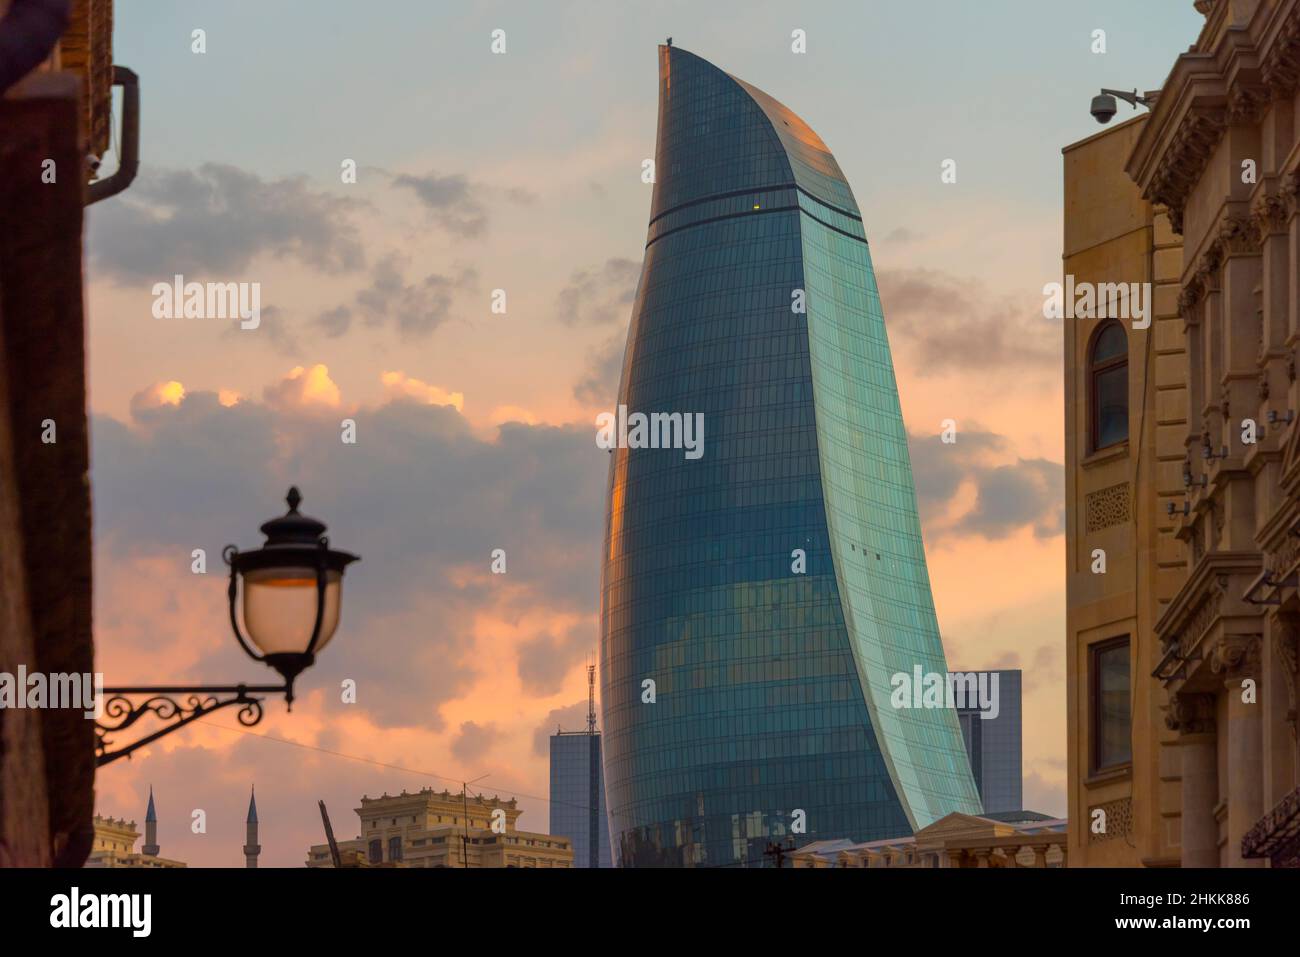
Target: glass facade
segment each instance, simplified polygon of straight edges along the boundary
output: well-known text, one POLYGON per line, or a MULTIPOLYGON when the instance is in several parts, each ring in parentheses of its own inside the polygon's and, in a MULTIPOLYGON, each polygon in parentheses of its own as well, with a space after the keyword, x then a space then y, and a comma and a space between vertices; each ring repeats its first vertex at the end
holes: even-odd
POLYGON ((684 50, 660 46, 660 106, 655 185, 644 263, 632 316, 618 399, 630 412, 704 413, 704 457, 688 460, 679 449, 615 448, 611 460, 601 599, 601 680, 609 826, 616 862, 625 866, 761 866, 769 841, 845 838, 864 841, 909 834, 951 811, 980 812, 979 800, 953 710, 892 709, 890 675, 922 670, 947 674, 927 574, 896 383, 860 212, 834 158, 813 131, 780 103, 684 50))
POLYGON ((608 830, 606 823, 605 791, 601 766, 601 737, 600 733, 562 732, 550 737, 550 805, 549 834, 571 838, 573 846, 575 868, 610 867, 611 861, 608 830))

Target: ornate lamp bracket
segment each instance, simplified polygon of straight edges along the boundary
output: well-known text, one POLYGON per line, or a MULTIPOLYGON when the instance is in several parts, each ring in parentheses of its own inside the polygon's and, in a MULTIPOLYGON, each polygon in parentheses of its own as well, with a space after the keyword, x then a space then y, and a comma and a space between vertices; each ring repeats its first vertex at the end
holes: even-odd
POLYGON ((236 719, 246 728, 258 724, 263 717, 262 698, 258 695, 287 693, 288 685, 254 685, 240 684, 227 686, 148 686, 104 688, 102 713, 96 720, 96 766, 102 767, 122 757, 128 757, 136 750, 215 711, 234 705, 240 705, 236 719), (158 730, 115 750, 109 750, 118 735, 146 716, 170 723, 158 730))

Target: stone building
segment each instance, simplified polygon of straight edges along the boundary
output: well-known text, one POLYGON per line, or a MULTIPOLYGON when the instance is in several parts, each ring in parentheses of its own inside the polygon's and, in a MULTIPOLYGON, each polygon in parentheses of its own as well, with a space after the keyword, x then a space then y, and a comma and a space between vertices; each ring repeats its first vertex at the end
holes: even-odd
POLYGON ((1030 811, 1011 811, 1004 813, 979 816, 954 812, 929 825, 910 837, 859 843, 843 840, 818 841, 803 846, 787 855, 791 866, 798 868, 891 868, 898 869, 967 867, 982 868, 1057 868, 1066 866, 1067 821, 1030 811))
MULTIPOLYGON (((93 671, 91 624, 91 537, 82 291, 82 222, 94 162, 107 146, 112 82, 112 0, 0 0, 0 34, 4 35, 6 56, 0 64, 0 544, 0 672, 14 673, 21 664, 31 672, 81 674, 93 671)), ((94 728, 77 710, 50 709, 0 712, 0 866, 80 866, 93 845, 94 728)))
POLYGON ((1150 324, 1102 318, 1068 321, 1065 328, 1068 588, 1067 593, 1070 819, 1071 865, 1240 866, 1295 863, 1300 835, 1296 731, 1297 567, 1300 563, 1300 435, 1295 350, 1300 338, 1300 140, 1300 0, 1198 0, 1206 24, 1190 49, 1179 57, 1147 115, 1065 149, 1065 272, 1077 281, 1152 283, 1150 324))
MULTIPOLYGON (((516 823, 521 814, 515 799, 485 798, 481 795, 465 796, 458 792, 424 790, 377 798, 362 797, 360 808, 354 809, 361 820, 362 832, 355 840, 337 842, 343 866, 450 867, 487 868, 572 868, 575 862, 572 842, 569 838, 517 830, 516 823)), ((333 867, 329 845, 323 844, 310 847, 306 867, 333 867)))
POLYGON ((136 822, 95 815, 93 819, 94 837, 92 848, 84 866, 90 868, 186 868, 186 863, 161 857, 157 836, 157 817, 151 788, 146 815, 145 843, 137 853, 134 843, 142 837, 136 829, 136 822))

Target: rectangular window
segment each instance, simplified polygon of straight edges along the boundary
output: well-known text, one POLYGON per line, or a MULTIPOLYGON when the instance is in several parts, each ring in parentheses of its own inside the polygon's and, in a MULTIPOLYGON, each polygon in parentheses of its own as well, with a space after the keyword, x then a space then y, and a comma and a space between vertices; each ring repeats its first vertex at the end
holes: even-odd
POLYGON ((1089 698, 1091 741, 1091 769, 1094 773, 1123 766, 1131 763, 1131 714, 1130 641, 1128 635, 1092 645, 1090 649, 1089 680, 1089 698))

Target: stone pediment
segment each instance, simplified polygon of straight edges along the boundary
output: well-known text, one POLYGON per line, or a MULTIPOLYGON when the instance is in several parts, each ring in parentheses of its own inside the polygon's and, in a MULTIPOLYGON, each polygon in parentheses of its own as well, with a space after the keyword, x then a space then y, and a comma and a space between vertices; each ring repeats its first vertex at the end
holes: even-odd
POLYGON ((1015 835, 1018 831, 1013 826, 981 817, 957 812, 953 812, 917 832, 916 839, 918 849, 941 847, 944 843, 955 839, 974 840, 1015 835))

